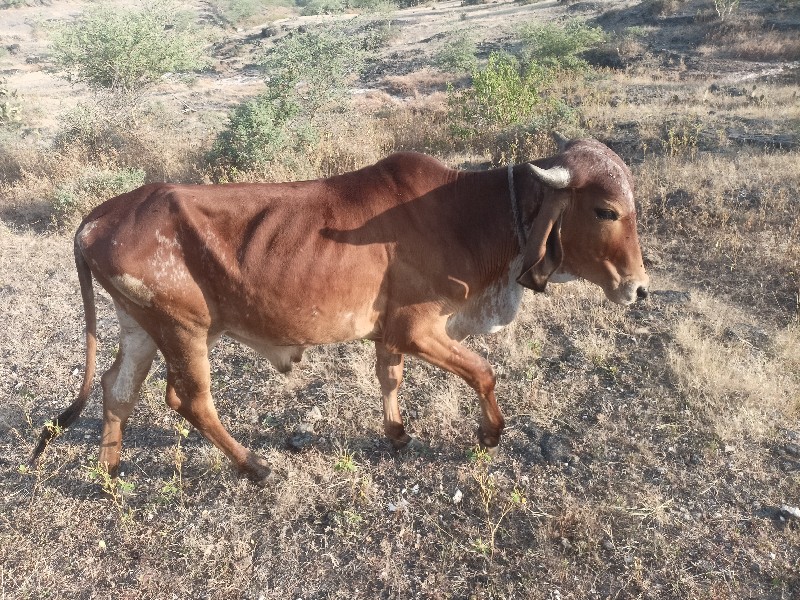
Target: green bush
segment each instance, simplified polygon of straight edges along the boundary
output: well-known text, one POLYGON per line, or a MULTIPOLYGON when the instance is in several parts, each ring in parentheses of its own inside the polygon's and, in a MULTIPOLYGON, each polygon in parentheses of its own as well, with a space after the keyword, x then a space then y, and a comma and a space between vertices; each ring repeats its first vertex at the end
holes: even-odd
POLYGON ((448 98, 451 128, 456 135, 462 138, 469 138, 484 133, 497 132, 510 127, 547 128, 569 116, 569 110, 563 102, 549 96, 547 92, 553 81, 553 72, 534 65, 523 66, 513 55, 505 53, 491 53, 486 66, 473 72, 471 89, 456 91, 451 88, 448 98))
POLYGON ((477 50, 475 43, 470 35, 467 32, 461 31, 450 34, 434 57, 434 64, 443 71, 457 74, 473 72, 477 66, 477 60, 476 56, 477 50))
POLYGON ((226 127, 217 137, 208 157, 214 170, 230 176, 239 171, 250 171, 263 168, 267 164, 277 160, 293 161, 318 140, 320 125, 333 115, 343 112, 347 99, 348 84, 363 68, 366 33, 357 34, 340 28, 332 28, 305 32, 285 38, 265 59, 263 65, 268 76, 265 92, 235 108, 230 115, 226 127))
POLYGON ((211 6, 217 16, 230 24, 237 25, 244 23, 248 23, 255 24, 258 20, 262 23, 266 21, 265 17, 271 9, 286 8, 294 8, 296 3, 292 0, 210 0, 206 3, 211 6))
POLYGON ((536 64, 545 68, 572 71, 585 71, 589 69, 589 64, 579 55, 605 42, 605 34, 601 28, 588 26, 578 21, 573 21, 562 27, 557 25, 532 23, 521 26, 518 33, 521 41, 520 59, 527 64, 536 64))
POLYGON ((295 153, 315 140, 316 133, 309 123, 296 119, 301 110, 299 103, 277 97, 273 89, 268 91, 236 107, 230 115, 227 126, 217 137, 208 158, 214 169, 231 172, 256 170, 290 152, 295 153))
POLYGON ((268 78, 268 87, 278 95, 296 101, 309 117, 320 111, 330 110, 341 105, 346 95, 350 80, 358 75, 364 67, 366 34, 359 34, 341 27, 332 27, 288 36, 267 55, 262 64, 268 78))
POLYGON ((448 96, 449 117, 452 133, 464 140, 501 134, 515 136, 515 132, 531 132, 563 126, 575 119, 574 111, 560 97, 557 91, 560 76, 566 72, 584 76, 591 67, 579 54, 602 43, 605 37, 601 29, 589 27, 577 21, 562 27, 554 25, 526 24, 518 28, 519 48, 517 55, 506 53, 491 53, 486 66, 473 69, 471 87, 461 91, 450 88, 448 96))
POLYGON ((387 11, 397 7, 397 3, 392 0, 296 0, 296 4, 301 10, 301 15, 339 14, 347 10, 354 10, 364 12, 370 12, 387 11))
POLYGON ((93 6, 78 21, 62 25, 55 30, 51 47, 56 64, 66 70, 70 80, 84 82, 95 88, 115 90, 130 93, 153 83, 168 72, 189 72, 201 69, 206 63, 202 51, 207 40, 193 21, 191 14, 180 10, 168 0, 154 0, 145 3, 139 10, 124 10, 108 5, 93 6))
POLYGON ((343 12, 347 6, 345 0, 299 0, 297 4, 301 9, 301 15, 308 16, 308 15, 335 14, 343 12))
POLYGON ((347 0, 348 7, 354 9, 366 12, 385 12, 397 8, 397 3, 390 0, 347 0))
POLYGON ((107 199, 132 190, 144 184, 145 178, 144 171, 137 169, 121 169, 117 170, 89 169, 80 177, 56 188, 52 201, 54 222, 60 228, 71 224, 77 217, 86 213, 107 199))

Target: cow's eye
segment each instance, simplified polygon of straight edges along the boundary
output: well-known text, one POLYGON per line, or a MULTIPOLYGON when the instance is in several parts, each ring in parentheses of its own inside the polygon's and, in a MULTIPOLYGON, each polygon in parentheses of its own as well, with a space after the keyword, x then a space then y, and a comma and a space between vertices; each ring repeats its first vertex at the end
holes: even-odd
POLYGON ((604 220, 616 221, 619 218, 616 212, 612 210, 606 209, 596 209, 596 214, 599 219, 604 220))

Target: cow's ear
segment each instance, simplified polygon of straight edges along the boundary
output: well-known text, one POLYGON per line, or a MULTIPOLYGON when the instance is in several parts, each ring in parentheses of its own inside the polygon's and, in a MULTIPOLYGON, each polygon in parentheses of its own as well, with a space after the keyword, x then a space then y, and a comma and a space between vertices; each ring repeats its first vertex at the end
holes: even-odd
POLYGON ((561 218, 568 200, 560 195, 554 197, 550 197, 543 202, 538 214, 534 220, 524 252, 522 269, 517 281, 520 285, 542 293, 550 277, 559 267, 563 259, 563 250, 561 240, 561 218))
MULTIPOLYGON (((539 292, 543 292, 549 278, 561 264, 563 257, 560 231, 561 227, 561 217, 568 203, 568 195, 559 193, 546 193, 530 230, 523 256, 523 265, 517 283, 539 292)), ((556 190, 568 189, 573 178, 570 170, 562 166, 555 166, 549 169, 543 169, 531 164, 526 165, 535 177, 548 186, 556 190)))

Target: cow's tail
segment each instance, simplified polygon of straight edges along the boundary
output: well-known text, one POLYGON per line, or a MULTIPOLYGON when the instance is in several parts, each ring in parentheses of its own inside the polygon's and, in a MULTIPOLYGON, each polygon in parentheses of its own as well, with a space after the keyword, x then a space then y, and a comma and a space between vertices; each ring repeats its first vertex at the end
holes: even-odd
POLYGON ((83 381, 77 397, 69 407, 59 415, 47 423, 40 436, 38 443, 31 456, 30 463, 35 463, 48 444, 64 430, 76 421, 82 412, 88 400, 91 391, 95 370, 97 342, 97 323, 95 302, 91 272, 79 246, 77 236, 81 231, 80 227, 74 243, 74 254, 85 314, 86 340, 85 364, 83 381))

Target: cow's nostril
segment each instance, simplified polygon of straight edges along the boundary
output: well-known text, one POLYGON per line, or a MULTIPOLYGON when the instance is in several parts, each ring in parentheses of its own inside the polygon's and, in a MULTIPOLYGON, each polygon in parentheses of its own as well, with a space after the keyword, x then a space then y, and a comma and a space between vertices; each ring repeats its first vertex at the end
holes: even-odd
POLYGON ((649 296, 649 292, 647 288, 640 285, 637 289, 637 298, 641 300, 645 299, 649 296))

